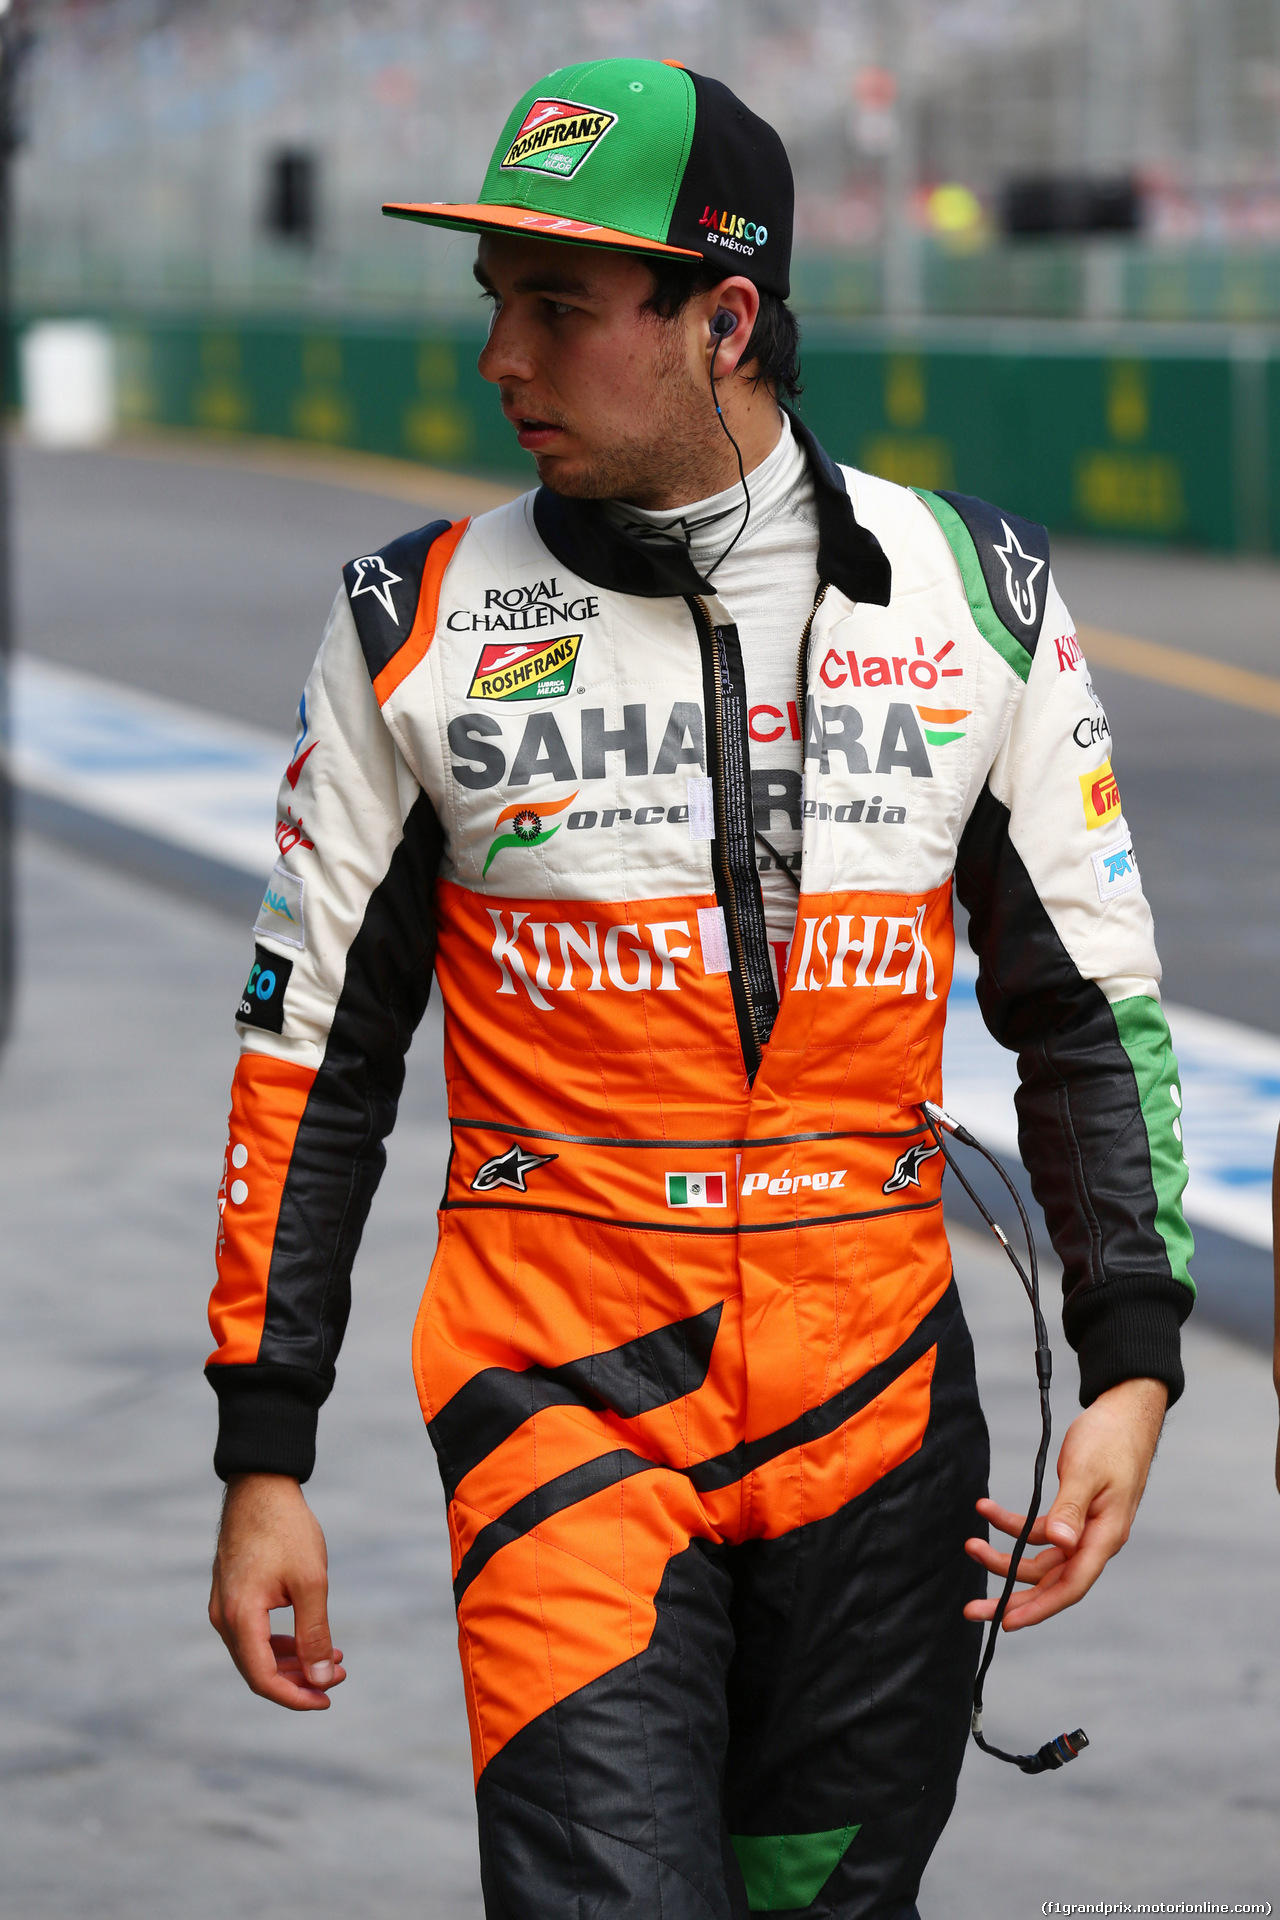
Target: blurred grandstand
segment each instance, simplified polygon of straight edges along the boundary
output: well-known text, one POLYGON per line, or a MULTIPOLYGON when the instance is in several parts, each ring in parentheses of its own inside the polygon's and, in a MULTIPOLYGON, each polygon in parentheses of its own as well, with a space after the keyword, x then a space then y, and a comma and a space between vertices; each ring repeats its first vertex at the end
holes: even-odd
POLYGON ((359 0, 29 0, 17 9, 31 37, 16 184, 16 293, 25 308, 211 306, 237 310, 456 311, 472 302, 466 238, 414 242, 376 216, 382 198, 471 197, 502 113, 533 78, 573 59, 625 52, 672 58, 722 77, 782 131, 800 186, 796 302, 811 314, 982 314, 1119 319, 1271 320, 1280 314, 1280 0, 359 0))

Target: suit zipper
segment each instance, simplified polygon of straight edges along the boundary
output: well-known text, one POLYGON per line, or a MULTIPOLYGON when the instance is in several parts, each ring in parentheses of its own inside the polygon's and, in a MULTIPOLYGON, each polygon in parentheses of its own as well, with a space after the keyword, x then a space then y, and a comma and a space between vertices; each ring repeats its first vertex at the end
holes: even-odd
MULTIPOLYGON (((736 890, 728 858, 725 835, 719 834, 714 843, 716 861, 723 883, 723 894, 729 905, 727 920, 733 956, 747 1014, 755 1057, 747 1063, 750 1075, 758 1069, 762 1056, 759 1026, 752 994, 738 909, 736 890)), ((714 681, 715 695, 712 725, 714 763, 713 776, 723 795, 724 775, 722 676, 727 670, 722 636, 715 624, 703 599, 694 597, 711 639, 715 670, 714 681)))
POLYGON ((828 590, 827 584, 823 583, 819 588, 804 627, 799 646, 797 664, 797 711, 802 731, 802 781, 804 759, 803 748, 806 743, 804 736, 807 724, 807 653, 811 630, 817 612, 824 600, 828 590))

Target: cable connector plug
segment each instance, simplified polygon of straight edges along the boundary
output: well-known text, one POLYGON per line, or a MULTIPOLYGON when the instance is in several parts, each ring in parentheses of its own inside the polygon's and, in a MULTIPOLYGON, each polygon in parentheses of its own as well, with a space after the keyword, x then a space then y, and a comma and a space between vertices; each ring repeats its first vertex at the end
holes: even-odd
POLYGON ((966 1127, 945 1109, 935 1102, 926 1100, 921 1103, 922 1109, 931 1123, 969 1146, 980 1146, 966 1127))
POLYGON ((1065 1733, 1042 1746, 1034 1756, 1027 1756, 1019 1763, 1025 1773, 1034 1773, 1059 1770, 1090 1744, 1083 1729, 1077 1729, 1069 1735, 1065 1733))

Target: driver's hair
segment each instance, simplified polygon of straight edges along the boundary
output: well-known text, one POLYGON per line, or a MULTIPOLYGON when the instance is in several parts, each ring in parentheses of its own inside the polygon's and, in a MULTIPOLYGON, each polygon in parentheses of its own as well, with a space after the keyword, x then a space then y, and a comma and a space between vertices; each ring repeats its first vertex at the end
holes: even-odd
MULTIPOLYGON (((784 301, 774 293, 761 292, 758 316, 740 366, 755 362, 754 384, 765 384, 776 396, 796 400, 801 392, 799 351, 800 330, 798 321, 784 301)), ((692 298, 717 286, 726 276, 717 266, 666 259, 645 260, 653 280, 653 291, 640 309, 666 321, 678 317, 692 298)))

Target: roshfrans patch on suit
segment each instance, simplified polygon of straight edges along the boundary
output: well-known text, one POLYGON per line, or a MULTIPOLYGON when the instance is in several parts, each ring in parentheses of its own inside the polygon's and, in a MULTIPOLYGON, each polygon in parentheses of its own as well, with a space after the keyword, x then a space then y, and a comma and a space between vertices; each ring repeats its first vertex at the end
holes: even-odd
POLYGON ((572 634, 547 642, 515 644, 501 642, 487 644, 482 648, 468 693, 468 698, 512 702, 563 696, 570 691, 583 635, 572 634))

